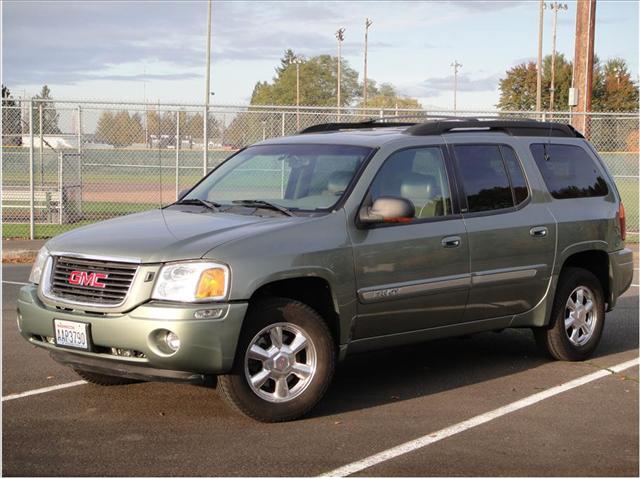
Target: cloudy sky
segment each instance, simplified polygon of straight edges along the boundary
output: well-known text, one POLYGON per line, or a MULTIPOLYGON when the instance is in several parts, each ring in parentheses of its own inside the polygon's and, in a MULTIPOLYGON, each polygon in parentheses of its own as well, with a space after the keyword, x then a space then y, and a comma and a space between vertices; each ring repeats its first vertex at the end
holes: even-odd
MULTIPOLYGON (((362 73, 364 20, 367 16, 374 21, 369 33, 369 76, 379 82, 392 82, 402 93, 416 97, 426 106, 452 107, 452 60, 461 62, 458 104, 463 109, 492 108, 498 100, 497 81, 514 64, 536 57, 538 1, 501 1, 367 2, 363 1, 321 2, 227 2, 213 1, 212 64, 212 88, 215 104, 247 103, 255 82, 270 79, 284 49, 291 48, 306 56, 337 53, 334 31, 343 26, 346 30, 342 53, 354 68, 362 73)), ((98 2, 29 2, 3 1, 3 81, 16 96, 35 94, 45 82, 51 87, 54 97, 69 99, 102 99, 195 102, 203 102, 206 29, 206 2, 98 2)), ((627 60, 634 78, 638 79, 638 2, 599 0, 597 5, 596 52, 603 60, 617 55, 627 60)), ((569 10, 559 13, 557 50, 573 58, 576 2, 568 2, 569 10)), ((545 16, 544 53, 551 53, 551 14, 545 16)))

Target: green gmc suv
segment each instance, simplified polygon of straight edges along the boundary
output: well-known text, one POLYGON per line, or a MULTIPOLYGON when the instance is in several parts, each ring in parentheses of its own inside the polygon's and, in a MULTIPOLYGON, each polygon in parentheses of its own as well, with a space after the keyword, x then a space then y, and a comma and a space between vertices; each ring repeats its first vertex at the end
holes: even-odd
POLYGON ((20 290, 17 319, 20 332, 28 342, 48 350, 54 359, 73 368, 85 380, 103 386, 146 380, 167 380, 197 383, 217 376, 217 388, 234 408, 260 421, 291 420, 309 411, 328 389, 337 363, 350 353, 510 327, 531 328, 540 347, 556 360, 583 360, 592 354, 601 337, 607 313, 630 285, 633 273, 632 252, 624 247, 625 227, 624 209, 614 182, 595 150, 572 126, 526 120, 439 119, 419 123, 378 121, 322 124, 305 129, 295 136, 267 140, 237 152, 169 206, 76 229, 50 240, 38 255, 27 285, 20 290))

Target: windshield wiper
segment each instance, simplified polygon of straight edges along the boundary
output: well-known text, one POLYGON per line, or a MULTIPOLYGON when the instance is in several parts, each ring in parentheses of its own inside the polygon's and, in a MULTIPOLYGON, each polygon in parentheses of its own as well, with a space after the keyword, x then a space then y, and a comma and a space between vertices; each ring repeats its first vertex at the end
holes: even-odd
POLYGON ((237 200, 231 201, 235 204, 239 204, 244 206, 270 209, 278 211, 287 216, 294 217, 295 215, 288 209, 284 207, 274 203, 264 200, 237 200))
POLYGON ((218 208, 222 205, 221 204, 214 202, 198 198, 192 198, 190 199, 183 199, 174 203, 175 204, 197 205, 201 205, 215 212, 218 212, 218 208))

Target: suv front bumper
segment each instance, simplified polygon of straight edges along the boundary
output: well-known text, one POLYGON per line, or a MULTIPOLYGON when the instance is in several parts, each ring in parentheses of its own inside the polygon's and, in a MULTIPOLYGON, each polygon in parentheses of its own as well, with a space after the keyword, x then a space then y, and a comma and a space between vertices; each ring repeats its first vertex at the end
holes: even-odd
POLYGON ((145 303, 124 314, 91 315, 83 312, 48 307, 38 299, 37 286, 29 285, 21 288, 18 300, 18 327, 23 337, 34 345, 50 350, 54 359, 62 363, 79 368, 104 374, 121 375, 128 369, 130 378, 136 373, 136 378, 169 379, 195 381, 195 374, 222 374, 230 371, 233 365, 238 340, 248 303, 204 304, 173 304, 157 302, 145 303), (45 339, 54 336, 53 319, 61 319, 89 324, 91 352, 56 347, 45 339), (165 353, 157 346, 158 330, 168 330, 177 334, 181 342, 179 350, 171 354, 165 353), (215 319, 195 319, 193 313, 203 309, 221 309, 220 317, 215 319), (129 357, 112 354, 111 348, 137 351, 145 356, 129 357), (162 371, 176 371, 169 373, 162 371))

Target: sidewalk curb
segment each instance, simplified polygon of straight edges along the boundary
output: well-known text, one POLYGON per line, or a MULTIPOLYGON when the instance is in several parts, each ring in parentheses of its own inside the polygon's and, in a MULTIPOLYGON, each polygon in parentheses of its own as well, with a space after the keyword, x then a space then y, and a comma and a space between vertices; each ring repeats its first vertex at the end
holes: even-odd
POLYGON ((3 250, 2 255, 2 263, 33 263, 39 250, 17 249, 18 250, 3 250))

